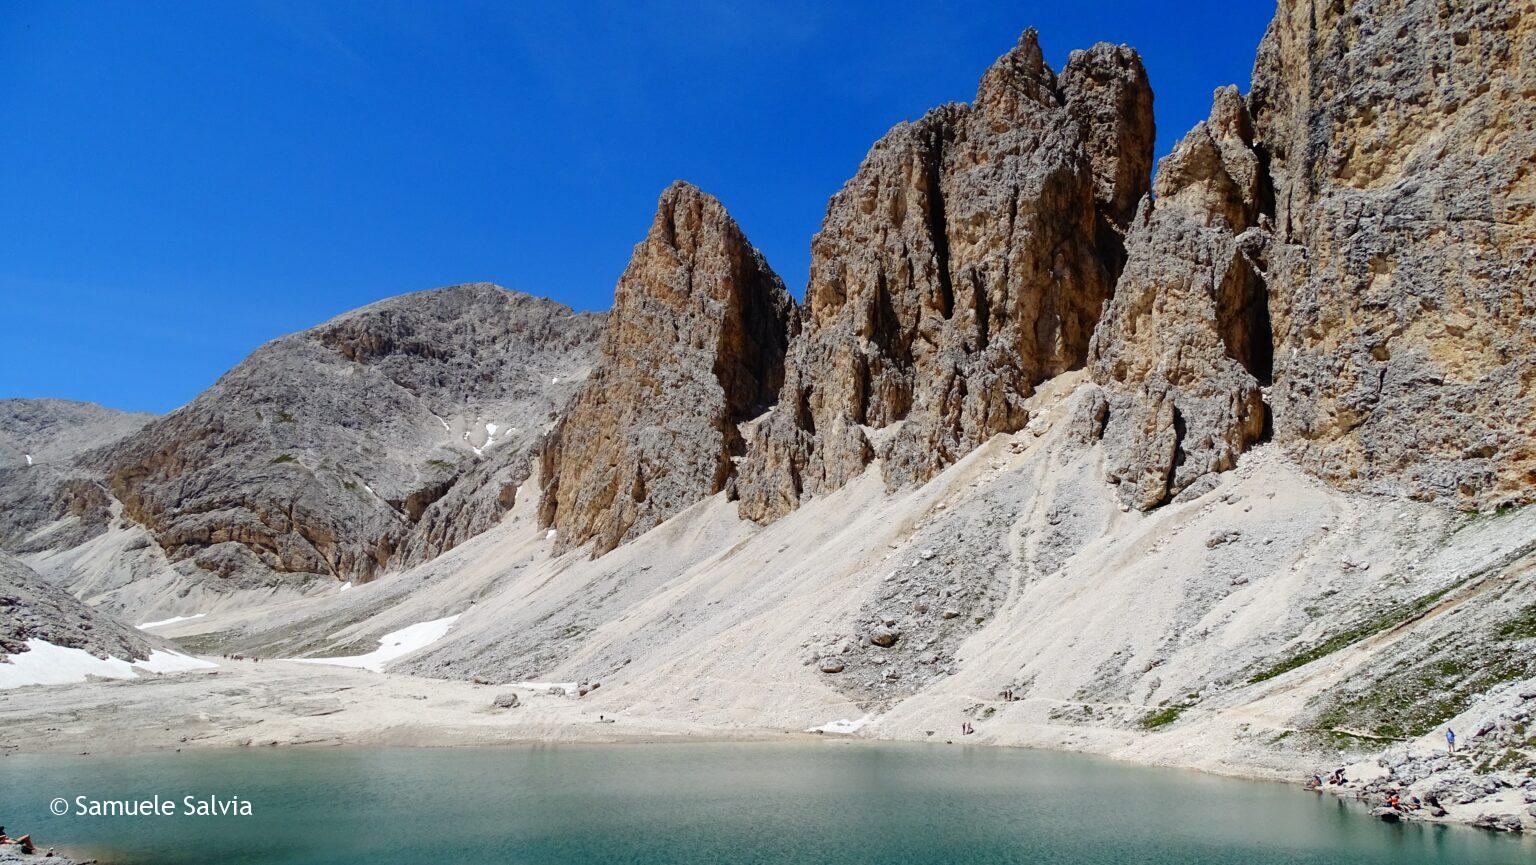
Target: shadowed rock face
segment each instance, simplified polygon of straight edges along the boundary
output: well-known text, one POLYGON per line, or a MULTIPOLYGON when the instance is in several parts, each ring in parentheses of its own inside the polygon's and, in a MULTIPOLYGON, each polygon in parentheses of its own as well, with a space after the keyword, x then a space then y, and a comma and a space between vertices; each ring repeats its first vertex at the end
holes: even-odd
POLYGON ((1531 499, 1536 480, 1536 214, 1536 98, 1536 17, 1528 2, 1442 3, 1419 0, 1363 0, 1348 5, 1283 1, 1260 49, 1250 101, 1259 143, 1273 179, 1276 239, 1269 278, 1277 340, 1273 399, 1275 434, 1307 468, 1336 484, 1484 508, 1531 499))
POLYGON ((497 522, 527 472, 530 449, 585 374, 603 317, 576 314, 559 304, 480 283, 408 295, 375 304, 265 345, 192 402, 96 457, 127 517, 148 527, 173 561, 189 560, 220 576, 267 580, 271 572, 327 575, 365 581, 381 569, 429 558, 497 522))
POLYGON ((1239 454, 1261 437, 1266 423, 1261 388, 1270 376, 1272 347, 1265 289, 1260 271, 1269 233, 1258 226, 1262 186, 1260 161, 1252 145, 1252 128, 1242 100, 1234 87, 1217 90, 1210 119, 1196 126, 1159 165, 1154 197, 1144 200, 1127 238, 1128 261, 1089 351, 1092 378, 1104 395, 1084 407, 1095 414, 1104 441, 1106 474, 1125 503, 1146 510, 1184 493, 1197 494, 1215 481, 1214 474, 1233 467, 1239 454))
POLYGON ((874 146, 857 173, 831 201, 822 229, 815 239, 801 335, 792 347, 777 410, 755 428, 740 482, 742 513, 761 522, 782 516, 802 498, 839 488, 878 456, 891 486, 924 481, 995 433, 1017 430, 1028 420, 1022 402, 1040 381, 1081 365, 1102 304, 1109 297, 1122 255, 1119 232, 1147 187, 1152 145, 1151 94, 1139 60, 1132 50, 1105 45, 1074 53, 1060 79, 1044 64, 1033 30, 983 76, 974 105, 947 105, 893 129, 874 146))
POLYGON ((653 224, 618 283, 599 362, 543 450, 541 521, 557 530, 557 549, 563 551, 595 540, 594 555, 648 530, 694 502, 727 488, 743 444, 737 425, 763 412, 781 386, 784 354, 795 320, 795 302, 717 200, 680 181, 663 192, 653 224))

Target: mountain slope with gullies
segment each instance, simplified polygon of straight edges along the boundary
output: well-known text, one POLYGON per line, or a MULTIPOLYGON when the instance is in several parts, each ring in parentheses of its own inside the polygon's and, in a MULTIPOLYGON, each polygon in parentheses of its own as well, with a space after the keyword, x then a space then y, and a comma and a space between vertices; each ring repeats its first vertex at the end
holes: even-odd
MULTIPOLYGON (((1283 0, 1258 55, 1252 94, 1216 90, 1210 112, 1151 173, 1151 88, 1131 48, 1097 45, 1052 72, 1029 31, 983 75, 974 104, 943 106, 883 136, 828 207, 800 308, 718 201, 683 183, 666 189, 604 321, 588 319, 560 359, 582 354, 585 381, 528 397, 551 433, 516 445, 517 463, 434 475, 429 460, 465 466, 506 380, 466 374, 501 337, 479 328, 485 286, 430 303, 433 339, 406 340, 364 311, 290 340, 322 372, 298 395, 234 374, 206 399, 79 463, 101 468, 112 539, 136 530, 182 565, 256 560, 269 570, 376 577, 349 590, 261 595, 165 629, 186 647, 318 660, 363 655, 406 629, 434 623, 438 637, 387 662, 388 671, 520 689, 526 702, 507 719, 481 710, 441 734, 448 741, 605 738, 592 715, 643 736, 814 730, 876 738, 1073 748, 1151 762, 1294 780, 1347 762, 1348 790, 1376 804, 1401 793, 1436 803, 1415 816, 1535 829, 1536 559, 1531 292, 1536 19, 1519 0, 1453 7, 1416 0, 1326 6, 1283 0), (353 427, 334 408, 362 393, 399 393, 399 403, 353 427), (344 508, 328 497, 356 474, 383 505, 344 508), (216 455, 234 444, 268 463, 232 476, 216 455), (1461 754, 1435 750, 1447 724, 1465 737, 1461 754), (413 546, 402 521, 454 542, 413 546)), ((344 742, 431 736, 388 711, 380 719, 315 722, 344 742)), ((89 585, 103 569, 78 556, 69 585, 89 585)))
POLYGON ((531 445, 553 420, 553 413, 586 374, 602 316, 579 315, 558 304, 485 284, 468 284, 381 301, 301 333, 268 343, 188 405, 114 447, 99 463, 127 518, 148 527, 172 560, 190 560, 211 574, 320 574, 343 580, 365 580, 394 562, 428 556, 493 523, 518 482, 531 445), (467 479, 488 504, 467 508, 448 494, 467 479), (433 534, 435 507, 459 505, 454 527, 433 534), (480 474, 507 472, 502 482, 487 484, 480 474))
POLYGON ((497 523, 528 473, 534 446, 588 372, 605 315, 578 313, 554 302, 480 283, 432 290, 381 301, 263 346, 186 406, 114 439, 110 436, 55 459, 0 470, 2 546, 25 556, 49 577, 113 608, 152 618, 187 612, 184 605, 211 602, 211 595, 307 593, 315 582, 360 581, 431 558, 497 523))
POLYGON ((153 414, 140 412, 124 412, 90 403, 58 399, 17 399, 0 399, 0 469, 64 461, 79 453, 108 445, 133 433, 155 418, 153 414))
POLYGON ((89 403, 55 399, 0 399, 0 549, 16 552, 75 546, 103 532, 110 518, 110 497, 101 486, 99 473, 76 466, 76 457, 87 451, 108 447, 142 428, 154 418, 152 414, 123 412, 89 403))

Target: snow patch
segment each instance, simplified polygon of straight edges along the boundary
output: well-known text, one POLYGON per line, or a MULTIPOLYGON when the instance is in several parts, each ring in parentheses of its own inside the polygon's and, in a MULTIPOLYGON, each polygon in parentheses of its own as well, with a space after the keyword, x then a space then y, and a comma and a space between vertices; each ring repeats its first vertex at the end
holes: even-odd
POLYGON ((174 652, 155 650, 144 660, 125 661, 114 657, 98 658, 85 650, 59 646, 37 638, 26 641, 27 651, 11 655, 7 661, 0 663, 0 690, 30 685, 47 685, 83 682, 90 676, 115 679, 129 679, 137 677, 137 671, 166 673, 215 668, 217 664, 174 652))
POLYGON ((552 688, 562 688, 569 694, 574 694, 578 689, 578 682, 546 682, 525 681, 509 683, 509 687, 539 691, 547 691, 552 688))
POLYGON ((815 733, 851 734, 864 727, 874 718, 873 714, 867 714, 855 720, 840 719, 818 726, 807 728, 804 732, 815 733))
POLYGON ((338 593, 344 592, 348 590, 354 586, 351 582, 343 582, 338 589, 338 593))
POLYGON ((27 466, 33 465, 33 457, 29 454, 24 454, 27 466))
POLYGON ((557 534, 557 529, 549 529, 546 534, 546 540, 552 540, 556 538, 557 534))
POLYGON ((196 619, 201 618, 207 615, 206 613, 198 613, 188 616, 175 616, 165 620, 161 620, 142 623, 134 626, 141 630, 145 630, 196 619))
POLYGON ((379 641, 379 648, 367 654, 355 656, 324 658, 308 658, 286 659, 305 663, 355 667, 380 672, 386 664, 422 648, 440 639, 447 634, 460 615, 456 614, 445 618, 419 623, 384 635, 379 641))

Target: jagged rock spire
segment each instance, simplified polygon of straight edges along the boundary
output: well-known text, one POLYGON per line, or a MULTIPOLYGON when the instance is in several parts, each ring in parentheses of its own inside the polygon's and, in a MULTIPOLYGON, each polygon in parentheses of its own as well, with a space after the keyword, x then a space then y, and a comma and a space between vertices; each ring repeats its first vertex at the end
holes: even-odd
POLYGON ((1109 297, 1122 257, 1118 231, 1147 187, 1152 145, 1151 95, 1139 60, 1131 49, 1102 46, 1074 54, 1058 85, 1031 30, 983 75, 974 105, 948 105, 896 127, 875 144, 852 179, 834 196, 814 245, 803 332, 792 349, 777 409, 754 431, 740 479, 743 514, 758 520, 776 519, 803 497, 838 488, 881 457, 887 482, 894 486, 926 479, 994 434, 1020 429, 1029 418, 1022 404, 1039 381, 1081 365, 1103 302, 1109 297))
POLYGON ((1270 375, 1271 338, 1267 296, 1259 265, 1269 235, 1257 227, 1260 175, 1246 110, 1234 87, 1216 91, 1210 119, 1197 125, 1159 165, 1155 197, 1145 199, 1127 237, 1127 264, 1093 342, 1090 358, 1091 377, 1103 390, 1097 426, 1104 440, 1106 474, 1125 503, 1146 510, 1184 493, 1198 493, 1264 433, 1266 414, 1261 388, 1270 375))
POLYGON ((716 199, 679 181, 664 191, 646 239, 638 245, 617 287, 599 362, 543 449, 541 521, 557 530, 557 548, 563 551, 594 540, 598 555, 649 529, 689 505, 726 488, 743 445, 737 425, 764 411, 781 385, 785 350, 795 321, 795 304, 779 279, 716 199))

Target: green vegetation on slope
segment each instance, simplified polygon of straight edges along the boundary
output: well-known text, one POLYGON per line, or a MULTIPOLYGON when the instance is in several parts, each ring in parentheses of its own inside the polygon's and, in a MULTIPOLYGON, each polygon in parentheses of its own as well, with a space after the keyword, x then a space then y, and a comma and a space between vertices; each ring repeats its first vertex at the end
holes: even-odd
POLYGON ((1364 639, 1397 626, 1424 612, 1454 589, 1464 584, 1463 580, 1399 606, 1390 609, 1331 637, 1323 642, 1279 662, 1253 675, 1247 680, 1250 684, 1262 682, 1303 666, 1364 639))

